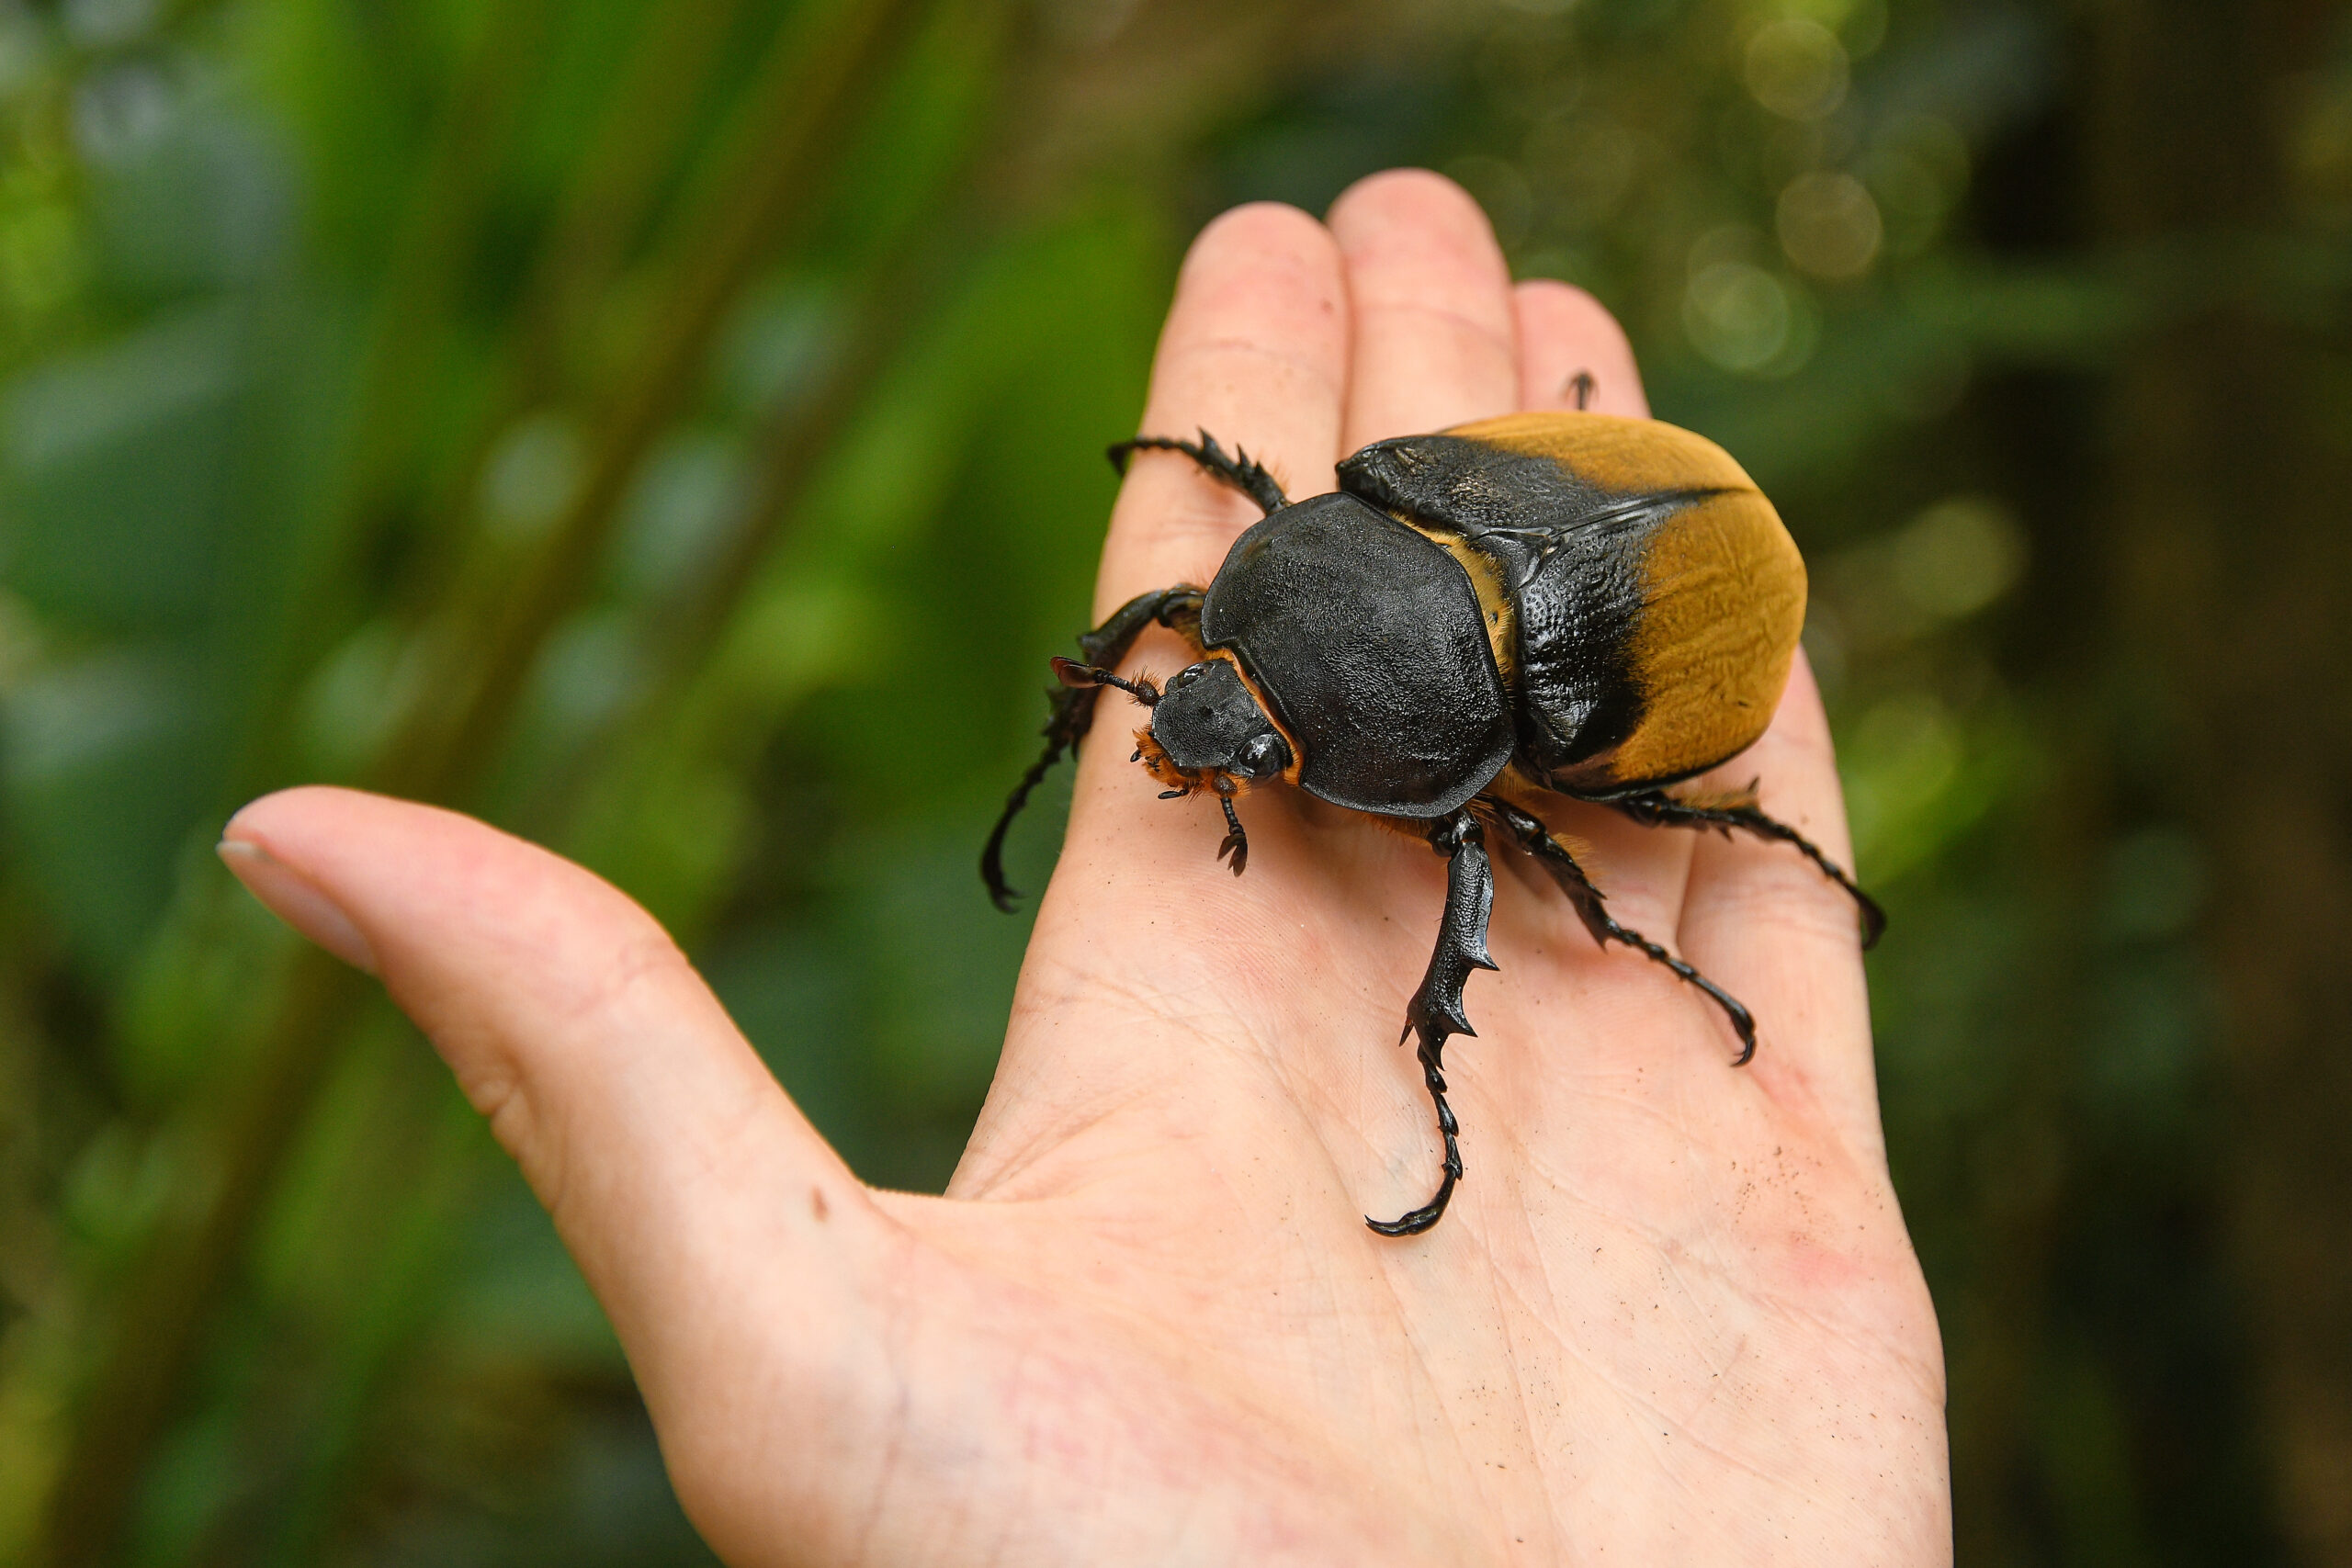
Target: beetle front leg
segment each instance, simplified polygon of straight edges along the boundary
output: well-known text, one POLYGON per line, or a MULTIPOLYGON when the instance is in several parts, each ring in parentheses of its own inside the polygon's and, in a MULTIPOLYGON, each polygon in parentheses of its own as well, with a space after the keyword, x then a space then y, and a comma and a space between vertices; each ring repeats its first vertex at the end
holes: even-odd
POLYGON ((1568 851, 1549 834, 1544 824, 1531 814, 1496 797, 1484 797, 1483 802, 1515 837, 1522 848, 1546 868, 1598 944, 1604 948, 1611 940, 1635 949, 1706 993, 1725 1012, 1743 1045, 1733 1065, 1745 1066, 1754 1055, 1757 1042, 1753 1019, 1747 1009, 1684 960, 1616 920, 1605 910, 1605 897, 1568 851))
POLYGON ((1230 795, 1220 793, 1217 797, 1228 828, 1228 832, 1218 847, 1218 859, 1228 862, 1233 874, 1238 877, 1243 874, 1247 865, 1249 850, 1246 832, 1235 810, 1230 795))
POLYGON ((1651 826, 1676 826, 1715 829, 1727 835, 1735 828, 1766 840, 1788 843, 1809 859, 1856 902, 1861 924, 1861 946, 1866 950, 1875 945, 1886 926, 1886 916, 1876 901, 1855 883, 1846 871, 1796 829, 1764 813, 1758 805, 1753 783, 1747 791, 1726 801, 1681 800, 1657 789, 1601 802, 1635 821, 1651 826))
MULTIPOLYGON (((1012 822, 1024 807, 1030 794, 1066 752, 1089 732, 1101 686, 1091 681, 1073 686, 1067 682, 1049 694, 1052 705, 1044 734, 1046 749, 1015 786, 984 848, 979 868, 992 901, 1000 910, 1010 913, 1018 893, 1006 883, 1001 863, 1003 844, 1012 822)), ((1185 583, 1136 596, 1117 610, 1099 626, 1076 639, 1088 665, 1103 668, 1120 663, 1143 631, 1155 623, 1179 632, 1197 652, 1201 648, 1199 626, 1204 591, 1185 583)))
POLYGON ((1189 457, 1206 472, 1246 494, 1268 515, 1288 504, 1287 498, 1271 473, 1238 446, 1228 456, 1211 434, 1203 428, 1198 444, 1175 438, 1143 435, 1110 446, 1105 452, 1114 469, 1125 476, 1127 457, 1137 449, 1178 451, 1189 457))
POLYGON ((1087 663, 1100 667, 1114 666, 1124 659, 1136 638, 1153 623, 1175 630, 1197 652, 1201 651, 1200 618, 1204 590, 1182 583, 1137 595, 1112 614, 1101 626, 1078 637, 1077 641, 1087 663))
POLYGON ((1390 1223, 1365 1219, 1371 1229, 1384 1235, 1401 1236, 1425 1232, 1440 1220, 1464 1171, 1458 1146, 1458 1122, 1448 1102, 1442 1064, 1442 1046, 1452 1034, 1476 1037, 1464 1011, 1464 988, 1472 968, 1496 969, 1487 951, 1487 930, 1493 897, 1491 868, 1478 820, 1466 808, 1433 826, 1429 838, 1433 848, 1448 856, 1448 891, 1439 938, 1421 985, 1408 1005, 1405 1036, 1419 1034, 1418 1056, 1434 1105, 1444 1148, 1442 1181, 1430 1201, 1390 1223))

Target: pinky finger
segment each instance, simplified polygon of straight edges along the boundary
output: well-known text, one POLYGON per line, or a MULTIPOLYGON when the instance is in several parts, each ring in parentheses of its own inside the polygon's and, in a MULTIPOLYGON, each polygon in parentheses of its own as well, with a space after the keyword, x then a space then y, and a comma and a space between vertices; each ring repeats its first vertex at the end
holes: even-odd
MULTIPOLYGON (((1764 1085, 1795 1087, 1855 1143, 1883 1158, 1858 914, 1850 897, 1792 847, 1747 836, 1699 833, 1679 932, 1682 953, 1750 1005, 1764 1042, 1752 1070, 1764 1085)), ((1763 809, 1813 841, 1836 863, 1852 866, 1850 845, 1826 719, 1808 667, 1800 654, 1771 726, 1757 744, 1702 781, 1700 787, 1736 791, 1756 779, 1763 809)))
POLYGON ((1521 408, 1531 411, 1586 407, 1595 412, 1646 418, 1648 408, 1630 344, 1614 318, 1589 293, 1564 283, 1538 278, 1515 286, 1514 302, 1521 349, 1521 408), (1590 378, 1586 400, 1578 402, 1578 378, 1590 378))

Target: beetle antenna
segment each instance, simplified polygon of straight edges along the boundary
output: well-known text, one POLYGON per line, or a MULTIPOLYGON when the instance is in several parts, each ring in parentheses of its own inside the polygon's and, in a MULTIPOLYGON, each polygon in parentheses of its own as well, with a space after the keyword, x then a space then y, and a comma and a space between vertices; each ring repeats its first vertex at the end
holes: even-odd
POLYGON ((1125 692, 1148 707, 1155 706, 1160 698, 1160 691, 1148 678, 1131 682, 1108 670, 1088 665, 1057 655, 1052 660, 1054 671, 1064 686, 1078 690, 1091 686, 1110 686, 1125 692))
POLYGON ((1248 842, 1245 831, 1235 809, 1230 795, 1219 792, 1217 797, 1229 829, 1228 833, 1219 845, 1218 855, 1219 860, 1229 860, 1232 872, 1237 877, 1242 874, 1248 860, 1248 842))

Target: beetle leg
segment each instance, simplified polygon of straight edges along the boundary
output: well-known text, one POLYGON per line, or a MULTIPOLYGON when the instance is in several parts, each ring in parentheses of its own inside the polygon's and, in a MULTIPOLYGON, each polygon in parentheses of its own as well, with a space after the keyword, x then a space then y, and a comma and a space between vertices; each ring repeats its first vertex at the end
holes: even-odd
POLYGON ((1763 839, 1788 843, 1804 854, 1856 902, 1861 924, 1863 949, 1873 947, 1885 929, 1886 918, 1883 908, 1849 877, 1847 872, 1796 829, 1767 815, 1757 806, 1753 783, 1741 796, 1722 803, 1682 801, 1656 789, 1601 802, 1634 820, 1650 826, 1677 826, 1715 829, 1727 835, 1736 828, 1763 839))
MULTIPOLYGON (((1048 722, 1042 731, 1047 745, 1011 793, 1003 811, 987 840, 980 862, 981 875, 998 909, 1010 913, 1017 893, 1006 883, 1001 863, 1002 849, 1012 823, 1024 807, 1030 794, 1065 752, 1076 746, 1091 728, 1100 685, 1089 675, 1079 687, 1064 686, 1049 693, 1051 706, 1048 722)), ((1089 667, 1104 667, 1118 664, 1143 631, 1155 623, 1177 631, 1198 651, 1202 589, 1182 584, 1136 596, 1098 626, 1076 639, 1089 667)), ((1056 661, 1057 680, 1060 676, 1064 660, 1056 661)))
POLYGON ((1743 1045, 1734 1066, 1744 1066, 1753 1057, 1757 1043, 1753 1019, 1747 1009, 1684 960, 1619 922, 1605 910, 1605 897, 1568 851, 1549 834, 1544 824, 1531 814, 1495 797, 1483 798, 1528 853, 1537 859, 1551 874, 1600 946, 1614 941, 1637 950, 1706 993, 1725 1012, 1743 1045))
POLYGON ((1476 1037, 1464 1011, 1463 992, 1471 968, 1495 969, 1486 941, 1493 895, 1491 869, 1480 824, 1466 808, 1431 827, 1431 847, 1449 857, 1447 898, 1437 943, 1423 980, 1408 1005, 1405 1036, 1419 1034, 1418 1055, 1435 1110, 1444 1148, 1442 1180, 1430 1201, 1389 1223, 1366 1218, 1371 1230, 1385 1235, 1400 1236, 1426 1232, 1440 1220, 1464 1171, 1458 1146, 1458 1124, 1447 1100, 1441 1057, 1444 1043, 1453 1033, 1476 1037))
POLYGON ((1228 835, 1219 843, 1218 857, 1221 861, 1228 859, 1233 874, 1238 877, 1244 873, 1248 857, 1248 842, 1246 833, 1236 812, 1229 795, 1220 793, 1217 797, 1228 827, 1228 835))
POLYGON ((1189 584, 1179 585, 1137 595, 1112 614, 1101 626, 1078 637, 1077 641, 1087 664, 1106 667, 1119 663, 1143 631, 1153 623, 1178 631, 1197 652, 1202 649, 1199 628, 1204 591, 1189 584))
POLYGON ((1204 470, 1249 496, 1267 514, 1289 504, 1283 491, 1269 471, 1238 446, 1229 457, 1204 428, 1197 444, 1174 438, 1145 435, 1112 445, 1105 453, 1114 468, 1124 476, 1128 457, 1137 449, 1170 450, 1184 453, 1204 470))

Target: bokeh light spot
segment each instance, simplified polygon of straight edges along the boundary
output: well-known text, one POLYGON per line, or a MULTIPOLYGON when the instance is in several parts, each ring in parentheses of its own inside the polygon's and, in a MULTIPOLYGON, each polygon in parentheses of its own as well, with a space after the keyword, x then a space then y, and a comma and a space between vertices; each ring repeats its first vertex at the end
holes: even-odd
POLYGON ((1776 227, 1783 250, 1797 267, 1816 276, 1835 280, 1851 279, 1866 273, 1879 254, 1884 232, 1877 206, 1860 181, 1844 173, 1816 173, 1801 175, 1784 188, 1777 205, 1776 227))
POLYGON ((1746 52, 1744 76, 1750 92, 1764 107, 1792 120, 1820 119, 1836 110, 1847 96, 1849 79, 1849 58, 1837 36, 1819 23, 1801 17, 1789 17, 1768 24, 1755 34, 1746 52))
POLYGON ((1798 309, 1787 285, 1772 273, 1749 262, 1718 261, 1695 269, 1685 292, 1682 317, 1689 338, 1703 356, 1724 369, 1746 374, 1793 369, 1790 351, 1797 345, 1798 309))
POLYGON ((2012 586, 2023 570, 2028 552, 2023 530, 2008 510, 1987 497, 1965 496, 1950 499, 1928 509, 1904 529, 1894 544, 1894 578, 1899 591, 1917 608, 1937 618, 1957 620, 1988 606, 2012 586))

